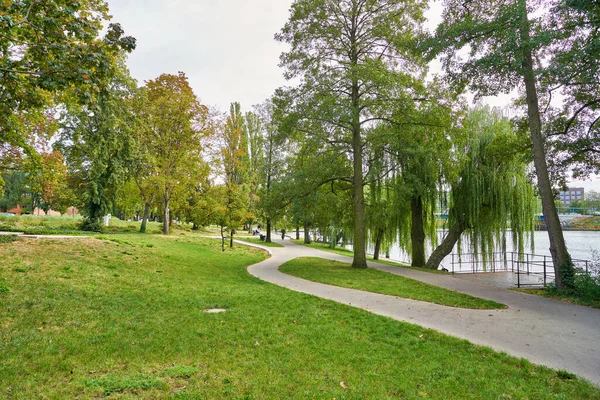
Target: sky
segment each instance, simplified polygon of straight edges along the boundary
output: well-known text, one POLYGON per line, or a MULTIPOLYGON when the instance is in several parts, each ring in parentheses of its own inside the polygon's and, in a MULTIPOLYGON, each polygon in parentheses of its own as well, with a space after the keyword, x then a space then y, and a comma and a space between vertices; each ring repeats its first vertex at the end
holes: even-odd
MULTIPOLYGON (((113 20, 121 24, 127 34, 137 38, 137 49, 129 56, 128 65, 132 76, 143 86, 144 81, 153 79, 164 73, 173 74, 183 71, 188 77, 190 84, 202 103, 227 112, 230 102, 239 102, 244 112, 271 96, 276 88, 286 85, 279 63, 279 55, 287 49, 286 45, 275 41, 274 36, 287 21, 292 0, 107 0, 113 20)), ((426 14, 429 20, 427 28, 433 30, 440 20, 441 6, 439 2, 434 2, 426 14)), ((600 178, 592 181, 574 182, 568 185, 600 192, 600 178)), ((511 104, 509 95, 496 98, 487 98, 484 102, 501 107, 511 104)))

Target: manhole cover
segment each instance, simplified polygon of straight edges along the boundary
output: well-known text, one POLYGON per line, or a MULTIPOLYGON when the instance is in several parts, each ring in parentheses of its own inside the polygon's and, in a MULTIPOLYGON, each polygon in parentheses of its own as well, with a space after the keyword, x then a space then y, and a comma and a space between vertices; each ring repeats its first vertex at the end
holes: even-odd
POLYGON ((228 311, 226 310, 228 309, 220 308, 212 308, 210 309, 204 309, 203 311, 207 313, 220 313, 228 311))

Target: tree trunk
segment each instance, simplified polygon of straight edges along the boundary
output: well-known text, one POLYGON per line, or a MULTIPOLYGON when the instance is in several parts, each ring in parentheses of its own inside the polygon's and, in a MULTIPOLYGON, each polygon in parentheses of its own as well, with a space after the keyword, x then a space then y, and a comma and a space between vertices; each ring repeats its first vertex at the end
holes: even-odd
POLYGON ((411 266, 416 267, 424 267, 426 263, 425 252, 425 235, 423 223, 423 206, 422 197, 418 195, 412 197, 411 202, 412 219, 411 226, 411 236, 412 258, 411 266))
POLYGON ((311 243, 310 234, 309 230, 310 226, 306 221, 304 224, 304 244, 309 244, 311 243))
POLYGON ((564 289, 562 273, 566 272, 559 267, 563 266, 567 272, 574 269, 567 249, 555 204, 547 167, 545 145, 541 130, 541 124, 535 74, 533 68, 533 55, 529 44, 530 40, 530 25, 527 15, 526 0, 519 0, 521 16, 520 33, 523 57, 522 66, 524 85, 525 83, 528 117, 538 187, 542 203, 543 214, 547 225, 551 253, 554 266, 556 288, 564 289))
POLYGON ((380 251, 384 233, 385 233, 385 230, 381 229, 380 228, 377 232, 373 257, 374 260, 379 260, 380 251))
POLYGON ((267 243, 271 243, 271 228, 272 230, 271 224, 271 220, 272 219, 268 218, 266 220, 266 238, 265 240, 267 243))
POLYGON ((169 220, 170 216, 169 209, 169 204, 170 202, 168 189, 165 194, 164 201, 163 228, 163 232, 165 235, 169 235, 169 220))
POLYGON ((233 238, 235 233, 235 229, 231 228, 230 231, 230 248, 233 248, 233 238))
POLYGON ((225 250, 225 240, 223 226, 220 227, 220 228, 222 243, 222 252, 226 251, 225 250))
POLYGON ((150 203, 145 203, 144 208, 144 210, 142 222, 140 230, 140 233, 146 233, 147 223, 149 217, 150 207, 150 203))
POLYGON ((300 226, 298 225, 296 225, 296 240, 300 240, 300 230, 299 232, 300 226))
MULTIPOLYGON (((354 219, 354 236, 353 249, 354 253, 352 268, 367 268, 366 251, 365 216, 364 184, 363 169, 363 145, 361 136, 359 82, 356 76, 352 76, 352 83, 351 104, 352 114, 352 139, 353 161, 353 197, 354 219)), ((358 54, 352 54, 351 58, 353 66, 357 65, 358 54)), ((354 31, 351 36, 355 39, 354 31)))
POLYGON ((425 265, 425 268, 430 269, 437 270, 441 262, 447 255, 451 253, 456 243, 465 229, 461 225, 460 223, 455 223, 449 230, 447 235, 440 245, 438 245, 429 258, 429 259, 425 265))

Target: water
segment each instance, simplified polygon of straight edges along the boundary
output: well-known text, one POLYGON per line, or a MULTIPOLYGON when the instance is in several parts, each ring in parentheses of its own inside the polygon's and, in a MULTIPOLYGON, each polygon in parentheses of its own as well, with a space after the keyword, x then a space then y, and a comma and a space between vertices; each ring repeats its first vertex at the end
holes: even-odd
MULTIPOLYGON (((591 260, 592 256, 592 249, 600 253, 600 231, 563 231, 568 250, 573 259, 587 260, 591 260)), ((544 231, 537 231, 533 233, 534 250, 534 254, 550 256, 548 232, 544 231)), ((410 256, 401 249, 398 244, 394 244, 390 250, 390 259, 406 263, 410 263, 410 256)), ((449 269, 452 264, 452 255, 448 255, 442 262, 442 265, 449 269)), ((512 251, 512 243, 509 235, 507 239, 507 253, 512 251)), ((470 251, 463 240, 463 254, 471 252, 470 251)), ((457 263, 458 246, 455 246, 452 253, 455 253, 455 260, 457 263)), ((429 244, 426 251, 428 257, 432 250, 429 244)), ((439 231, 440 239, 440 243, 445 232, 439 231)), ((530 248, 527 244, 525 251, 530 253, 530 248)), ((470 266, 463 266, 461 269, 470 269, 470 266)), ((460 268, 456 264, 455 269, 460 268)))

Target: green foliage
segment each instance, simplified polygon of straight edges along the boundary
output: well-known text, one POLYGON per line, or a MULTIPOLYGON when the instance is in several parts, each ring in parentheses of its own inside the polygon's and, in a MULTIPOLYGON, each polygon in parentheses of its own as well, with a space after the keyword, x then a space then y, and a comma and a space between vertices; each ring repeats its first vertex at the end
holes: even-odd
POLYGON ((600 172, 600 128, 597 122, 600 115, 600 92, 598 88, 600 80, 600 35, 598 29, 600 25, 600 8, 596 2, 591 1, 569 0, 552 2, 549 18, 552 25, 556 43, 550 50, 549 65, 541 71, 542 75, 541 80, 545 87, 549 87, 552 94, 559 93, 563 100, 560 106, 551 107, 547 115, 549 130, 553 135, 549 138, 549 147, 553 153, 550 158, 561 174, 570 174, 572 169, 574 177, 584 177, 600 172))
POLYGON ((73 189, 78 195, 83 206, 81 210, 82 214, 94 224, 98 223, 103 216, 111 213, 118 188, 127 180, 134 155, 134 142, 132 134, 132 115, 130 99, 136 86, 121 60, 119 73, 114 77, 110 89, 102 93, 98 100, 97 106, 92 108, 70 105, 66 113, 62 115, 59 147, 65 155, 69 169, 76 178, 72 181, 73 189))
POLYGON ((470 250, 481 256, 485 264, 494 251, 506 251, 506 232, 512 230, 513 247, 523 254, 528 234, 533 231, 536 206, 533 187, 527 172, 527 162, 519 148, 520 138, 513 130, 509 121, 496 111, 485 108, 480 108, 470 112, 464 122, 465 128, 469 135, 469 140, 461 150, 466 156, 462 164, 459 178, 452 186, 450 196, 449 227, 457 224, 468 231, 470 250))
POLYGON ((547 290, 549 295, 573 301, 579 304, 588 305, 593 307, 600 308, 600 253, 592 249, 592 256, 587 271, 581 268, 573 268, 573 265, 565 267, 561 266, 561 271, 563 278, 563 288, 559 289, 552 283, 547 290))
MULTIPOLYGON (((366 268, 365 245, 366 234, 364 185, 367 181, 381 177, 365 176, 365 171, 371 171, 376 139, 372 129, 378 122, 391 120, 394 107, 412 103, 414 93, 421 85, 420 76, 424 71, 423 59, 414 51, 415 38, 419 37, 426 2, 418 0, 406 2, 397 0, 349 2, 328 2, 320 0, 297 0, 292 4, 290 18, 275 39, 290 45, 290 50, 281 56, 281 64, 286 70, 286 78, 301 78, 300 87, 279 92, 279 101, 286 106, 288 116, 282 125, 285 130, 310 138, 318 143, 323 153, 332 153, 346 159, 345 165, 350 165, 350 171, 341 176, 333 175, 328 179, 350 183, 353 197, 353 226, 355 253, 355 267, 366 268)), ((407 121, 394 121, 401 124, 407 121)))
MULTIPOLYGON (((568 294, 572 294, 578 291, 576 280, 576 273, 572 262, 569 257, 569 264, 561 264, 558 269, 561 276, 562 283, 562 287, 560 290, 564 291, 568 294)), ((584 281, 579 283, 585 283, 585 279, 584 281)))
POLYGON ((31 132, 26 129, 27 124, 41 120, 44 109, 52 104, 56 96, 70 92, 74 100, 81 104, 93 104, 97 99, 96 95, 106 90, 113 75, 116 56, 122 51, 132 51, 135 47, 135 38, 125 36, 120 24, 109 23, 108 5, 102 0, 86 0, 75 2, 65 0, 45 1, 24 0, 0 3, 0 118, 0 141, 23 149, 32 156, 36 151, 28 139, 31 132), (104 38, 100 38, 100 33, 106 27, 104 38))
POLYGON ((103 221, 98 218, 96 219, 84 218, 81 223, 79 227, 80 230, 84 231, 93 232, 97 232, 101 233, 105 231, 105 228, 103 224, 103 221))
POLYGON ((142 119, 137 141, 138 155, 142 161, 135 179, 147 204, 155 197, 160 200, 163 213, 163 233, 168 234, 169 228, 171 207, 176 208, 185 204, 189 194, 198 190, 208 175, 206 164, 202 157, 202 140, 212 132, 207 107, 201 104, 194 93, 185 74, 181 72, 177 75, 163 74, 157 78, 146 83, 146 87, 138 100, 137 109, 137 116, 142 119))
MULTIPOLYGON (((17 235, 12 235, 8 234, 10 235, 0 235, 0 243, 11 243, 17 241, 18 239, 17 235)), ((0 229, 1 231, 1 227, 0 229)))
POLYGON ((11 172, 4 174, 4 185, 2 193, 4 195, 0 197, 0 210, 4 212, 14 207, 18 204, 22 206, 26 205, 25 195, 31 192, 30 191, 27 182, 27 174, 23 171, 11 171, 11 172))

